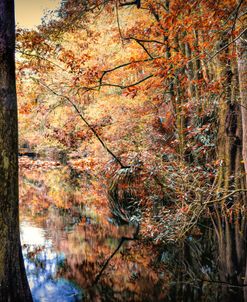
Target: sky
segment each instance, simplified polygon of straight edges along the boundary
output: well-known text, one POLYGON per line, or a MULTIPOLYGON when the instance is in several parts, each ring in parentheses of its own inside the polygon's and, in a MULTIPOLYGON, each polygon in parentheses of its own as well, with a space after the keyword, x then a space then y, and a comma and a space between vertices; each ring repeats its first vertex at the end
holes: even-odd
POLYGON ((44 13, 45 8, 46 9, 55 9, 60 1, 58 0, 15 0, 15 6, 16 22, 19 26, 31 29, 40 24, 41 24, 41 19, 44 13))

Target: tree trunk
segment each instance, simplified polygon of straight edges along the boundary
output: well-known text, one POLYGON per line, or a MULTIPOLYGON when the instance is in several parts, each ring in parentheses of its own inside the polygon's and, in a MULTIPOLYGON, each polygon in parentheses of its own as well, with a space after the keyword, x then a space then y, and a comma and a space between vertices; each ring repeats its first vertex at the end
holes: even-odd
MULTIPOLYGON (((245 189, 245 185, 243 181, 243 167, 241 167, 242 131, 240 108, 238 101, 238 91, 237 62, 228 59, 230 54, 235 53, 235 48, 230 48, 218 56, 215 61, 216 71, 218 71, 217 78, 221 84, 223 93, 219 101, 219 109, 218 118, 219 122, 217 152, 217 158, 221 160, 217 181, 218 181, 218 188, 217 192, 221 197, 226 196, 230 191, 245 189)), ((214 215, 214 227, 216 232, 219 256, 219 266, 220 280, 241 286, 244 283, 242 278, 245 272, 246 264, 246 242, 245 244, 247 226, 246 222, 244 205, 245 201, 245 193, 239 193, 230 198, 223 199, 221 203, 215 204, 214 215)), ((224 292, 225 296, 223 301, 232 301, 234 294, 238 295, 239 291, 235 292, 225 287, 224 292)), ((225 39, 224 44, 226 45, 230 42, 225 39)))
MULTIPOLYGON (((245 173, 247 173, 247 27, 244 34, 238 39, 236 43, 237 49, 238 64, 239 84, 240 88, 241 110, 242 117, 243 139, 243 146, 242 151, 245 170, 245 173)), ((247 176, 246 178, 246 185, 247 183, 247 176)))
POLYGON ((14 0, 0 0, 0 238, 1 242, 0 247, 0 301, 7 302, 17 301, 26 302, 32 301, 32 299, 25 272, 23 259, 21 250, 19 230, 18 195, 18 139, 17 116, 16 86, 15 83, 15 62, 14 58, 15 40, 14 0))
MULTIPOLYGON (((238 68, 239 81, 240 95, 241 104, 242 126, 243 132, 242 139, 243 143, 242 152, 244 167, 245 173, 246 189, 247 187, 247 18, 245 13, 239 22, 241 30, 245 30, 244 34, 236 41, 237 54, 238 68)), ((247 284, 247 256, 246 258, 246 268, 245 273, 244 284, 247 284)), ((247 7, 246 2, 245 5, 241 7, 240 13, 245 12, 247 7)), ((245 286, 244 293, 246 301, 247 299, 247 289, 245 286)), ((246 200, 245 203, 246 206, 246 200)))

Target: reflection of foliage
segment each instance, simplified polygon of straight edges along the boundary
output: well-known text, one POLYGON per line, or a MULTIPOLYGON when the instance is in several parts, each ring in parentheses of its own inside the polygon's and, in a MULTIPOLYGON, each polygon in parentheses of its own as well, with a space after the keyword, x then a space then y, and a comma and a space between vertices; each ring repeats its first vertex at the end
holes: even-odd
POLYGON ((171 287, 168 296, 168 301, 200 301, 211 302, 224 300, 222 294, 224 291, 218 282, 217 263, 215 260, 214 256, 217 252, 213 237, 213 229, 208 228, 209 221, 203 221, 203 224, 200 224, 203 232, 199 232, 203 236, 196 234, 187 238, 180 246, 172 244, 168 244, 165 251, 161 251, 160 260, 172 274, 171 280, 176 280, 176 282, 171 281, 171 287), (210 282, 210 280, 214 280, 214 282, 210 282))
POLYGON ((130 223, 133 219, 133 217, 136 217, 136 223, 141 219, 137 217, 140 215, 139 202, 140 201, 137 195, 136 189, 138 181, 138 171, 131 167, 129 168, 123 168, 117 171, 114 176, 109 187, 108 193, 110 209, 114 217, 118 223, 130 223))
MULTIPOLYGON (((158 273, 153 266, 154 254, 151 247, 140 251, 138 242, 125 242, 118 253, 114 257, 109 264, 102 275, 98 283, 92 286, 98 273, 108 257, 113 253, 121 238, 125 237, 131 238, 136 231, 135 225, 131 226, 126 225, 119 227, 109 222, 104 215, 100 216, 92 202, 85 204, 85 200, 81 199, 81 203, 70 208, 55 208, 51 199, 49 205, 41 200, 45 197, 40 194, 40 188, 36 187, 32 187, 31 183, 25 183, 22 187, 22 200, 21 215, 22 219, 32 219, 40 226, 45 228, 48 242, 53 242, 47 246, 25 247, 25 254, 28 258, 29 264, 33 263, 41 276, 41 270, 46 271, 49 261, 44 263, 44 254, 49 255, 52 250, 56 251, 56 255, 65 255, 61 258, 56 256, 56 271, 53 278, 64 278, 70 280, 75 280, 80 287, 85 289, 85 296, 86 301, 93 301, 97 295, 106 301, 140 301, 151 294, 157 297, 164 297, 165 293, 165 289, 160 282, 160 278, 158 273), (41 213, 45 213, 45 217, 41 218, 38 214, 30 218, 28 208, 33 210, 38 208, 41 213), (34 198, 36 189, 38 201, 38 206, 34 199, 29 199, 31 191, 34 198)), ((70 179, 64 173, 64 168, 56 166, 55 170, 47 168, 45 178, 37 172, 37 168, 34 164, 35 171, 27 170, 22 171, 27 178, 41 177, 43 181, 43 192, 52 197, 49 192, 50 187, 54 188, 57 181, 66 183, 67 189, 71 184, 70 179), (60 179, 58 177, 60 171, 60 179)), ((63 194, 71 194, 70 190, 63 190, 63 194)), ((27 270, 31 272, 31 266, 27 266, 27 270)), ((79 179, 80 184, 83 180, 79 179)), ((75 195, 78 192, 73 191, 75 195)), ((68 198, 63 195, 62 198, 68 198)))

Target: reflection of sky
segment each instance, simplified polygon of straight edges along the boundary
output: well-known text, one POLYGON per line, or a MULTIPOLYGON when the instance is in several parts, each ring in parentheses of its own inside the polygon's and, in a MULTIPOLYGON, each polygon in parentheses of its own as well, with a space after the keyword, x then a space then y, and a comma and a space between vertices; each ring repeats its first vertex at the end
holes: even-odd
POLYGON ((22 245, 26 244, 38 246, 36 245, 43 245, 47 244, 47 240, 45 238, 45 230, 41 228, 34 226, 32 226, 29 222, 25 221, 24 220, 21 224, 21 239, 22 245))
POLYGON ((23 247, 23 252, 28 280, 33 296, 34 302, 77 302, 82 300, 82 294, 79 288, 72 282, 63 278, 56 278, 57 271, 65 264, 65 255, 56 253, 52 249, 52 244, 51 240, 46 240, 45 235, 45 230, 32 225, 28 222, 25 221, 21 223, 21 239, 23 247))

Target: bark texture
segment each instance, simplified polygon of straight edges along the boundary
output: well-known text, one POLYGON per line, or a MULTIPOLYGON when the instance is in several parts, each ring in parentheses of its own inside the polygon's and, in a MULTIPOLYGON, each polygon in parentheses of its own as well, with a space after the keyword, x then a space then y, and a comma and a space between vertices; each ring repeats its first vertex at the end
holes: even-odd
MULTIPOLYGON (((245 22, 246 25, 245 29, 245 33, 238 39, 236 43, 237 47, 238 61, 239 87, 240 87, 241 111, 242 116, 243 138, 243 149, 242 149, 244 165, 245 169, 245 173, 247 173, 247 19, 245 22)), ((247 183, 247 176, 246 178, 246 185, 247 183)))
MULTIPOLYGON (((237 52, 238 67, 239 83, 240 94, 241 110, 242 122, 243 134, 242 138, 243 142, 242 153, 245 172, 246 188, 247 186, 247 18, 246 14, 247 4, 243 1, 238 1, 239 5, 242 5, 240 11, 240 15, 243 17, 239 19, 239 25, 242 30, 243 34, 236 42, 237 52)), ((244 280, 244 284, 247 284, 247 254, 246 256, 246 267, 244 280)), ((247 287, 244 287, 244 293, 245 301, 247 301, 247 287)), ((245 199, 245 207, 247 201, 245 199)))
POLYGON ((14 0, 0 0, 0 238, 1 242, 0 247, 0 301, 7 302, 28 302, 32 300, 25 272, 20 242, 19 227, 18 200, 18 143, 17 110, 15 75, 15 62, 14 58, 15 40, 14 0))

